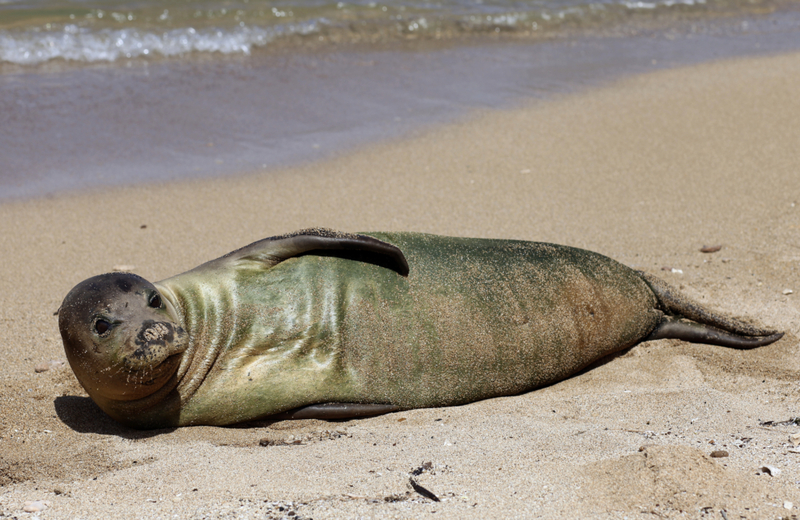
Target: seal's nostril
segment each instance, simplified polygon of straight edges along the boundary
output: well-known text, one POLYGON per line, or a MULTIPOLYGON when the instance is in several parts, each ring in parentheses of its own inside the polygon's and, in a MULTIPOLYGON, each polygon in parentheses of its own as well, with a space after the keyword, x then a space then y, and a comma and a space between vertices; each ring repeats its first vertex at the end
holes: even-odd
POLYGON ((156 323, 151 326, 143 329, 140 335, 147 342, 158 341, 164 339, 171 340, 171 337, 167 337, 170 333, 171 328, 168 324, 162 323, 156 323))

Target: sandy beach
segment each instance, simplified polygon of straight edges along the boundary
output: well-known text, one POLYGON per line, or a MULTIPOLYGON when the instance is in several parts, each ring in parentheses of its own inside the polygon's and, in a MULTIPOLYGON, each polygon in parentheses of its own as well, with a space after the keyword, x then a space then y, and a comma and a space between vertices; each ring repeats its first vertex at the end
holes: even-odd
POLYGON ((627 78, 606 86, 504 110, 474 112, 458 123, 426 128, 401 140, 369 145, 324 162, 230 178, 100 190, 0 205, 0 287, 0 344, 3 350, 0 383, 0 517, 23 518, 467 518, 795 518, 800 515, 800 449, 789 440, 798 427, 800 303, 800 53, 710 63, 627 78), (710 307, 786 333, 782 341, 748 352, 667 340, 644 343, 576 377, 530 393, 450 408, 417 410, 345 422, 286 421, 235 428, 196 427, 140 433, 115 424, 88 399, 64 361, 55 313, 68 290, 85 278, 125 265, 151 281, 166 278, 261 238, 315 225, 348 231, 405 230, 451 235, 556 242, 600 252, 632 267, 654 273, 710 307), (441 500, 436 503, 411 489, 410 473, 441 500), (22 512, 27 501, 43 501, 39 513, 22 512), (702 246, 722 245, 717 253, 701 253, 702 246))

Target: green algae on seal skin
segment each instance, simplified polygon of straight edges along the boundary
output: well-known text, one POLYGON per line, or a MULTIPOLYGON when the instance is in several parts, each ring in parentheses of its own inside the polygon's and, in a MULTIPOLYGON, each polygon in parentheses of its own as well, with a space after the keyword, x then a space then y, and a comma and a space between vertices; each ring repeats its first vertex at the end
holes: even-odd
POLYGON ((751 348, 772 343, 783 335, 708 311, 678 293, 657 278, 630 269, 609 258, 589 251, 547 243, 445 237, 415 233, 372 233, 360 235, 313 229, 261 240, 175 277, 153 284, 133 274, 113 273, 88 279, 69 292, 59 311, 59 324, 67 357, 78 379, 94 401, 113 418, 129 426, 146 429, 190 425, 227 425, 287 412, 289 417, 339 419, 416 408, 456 405, 493 397, 516 394, 564 379, 597 360, 648 339, 673 338, 738 348, 751 348))

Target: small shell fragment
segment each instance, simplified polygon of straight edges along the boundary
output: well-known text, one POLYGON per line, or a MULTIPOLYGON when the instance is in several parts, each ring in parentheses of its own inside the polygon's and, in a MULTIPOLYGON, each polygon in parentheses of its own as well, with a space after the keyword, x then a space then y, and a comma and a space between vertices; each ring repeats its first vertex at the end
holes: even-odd
POLYGON ((23 511, 31 513, 34 512, 38 512, 42 511, 48 507, 49 503, 42 501, 25 501, 23 507, 23 511))
POLYGON ((770 475, 773 477, 777 477, 781 474, 781 470, 771 465, 766 465, 761 467, 761 471, 770 475))
POLYGON ((51 360, 49 361, 40 363, 35 366, 33 370, 37 373, 45 372, 49 370, 61 367, 66 365, 66 360, 51 360))
POLYGON ((700 250, 700 252, 705 253, 714 253, 720 251, 722 247, 722 245, 713 245, 709 246, 707 245, 703 245, 703 246, 700 250))
POLYGON ((782 292, 783 295, 788 295, 793 294, 793 290, 786 288, 788 289, 784 289, 782 292))
POLYGON ((783 507, 788 510, 791 510, 793 507, 793 503, 790 501, 784 501, 783 503, 783 507))
POLYGON ((112 271, 117 272, 130 272, 134 270, 136 266, 125 264, 120 264, 112 267, 112 271))
POLYGON ((800 445, 800 433, 789 434, 789 440, 793 446, 797 446, 800 445))

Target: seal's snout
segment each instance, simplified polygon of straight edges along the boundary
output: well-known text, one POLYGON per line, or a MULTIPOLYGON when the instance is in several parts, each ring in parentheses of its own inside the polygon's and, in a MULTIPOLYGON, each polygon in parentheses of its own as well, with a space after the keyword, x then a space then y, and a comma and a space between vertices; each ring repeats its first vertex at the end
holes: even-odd
POLYGON ((172 323, 164 321, 157 322, 153 320, 145 320, 142 325, 134 341, 135 349, 123 358, 124 365, 131 370, 138 370, 154 367, 164 362, 167 358, 184 350, 184 341, 185 331, 180 327, 176 327, 172 323))

